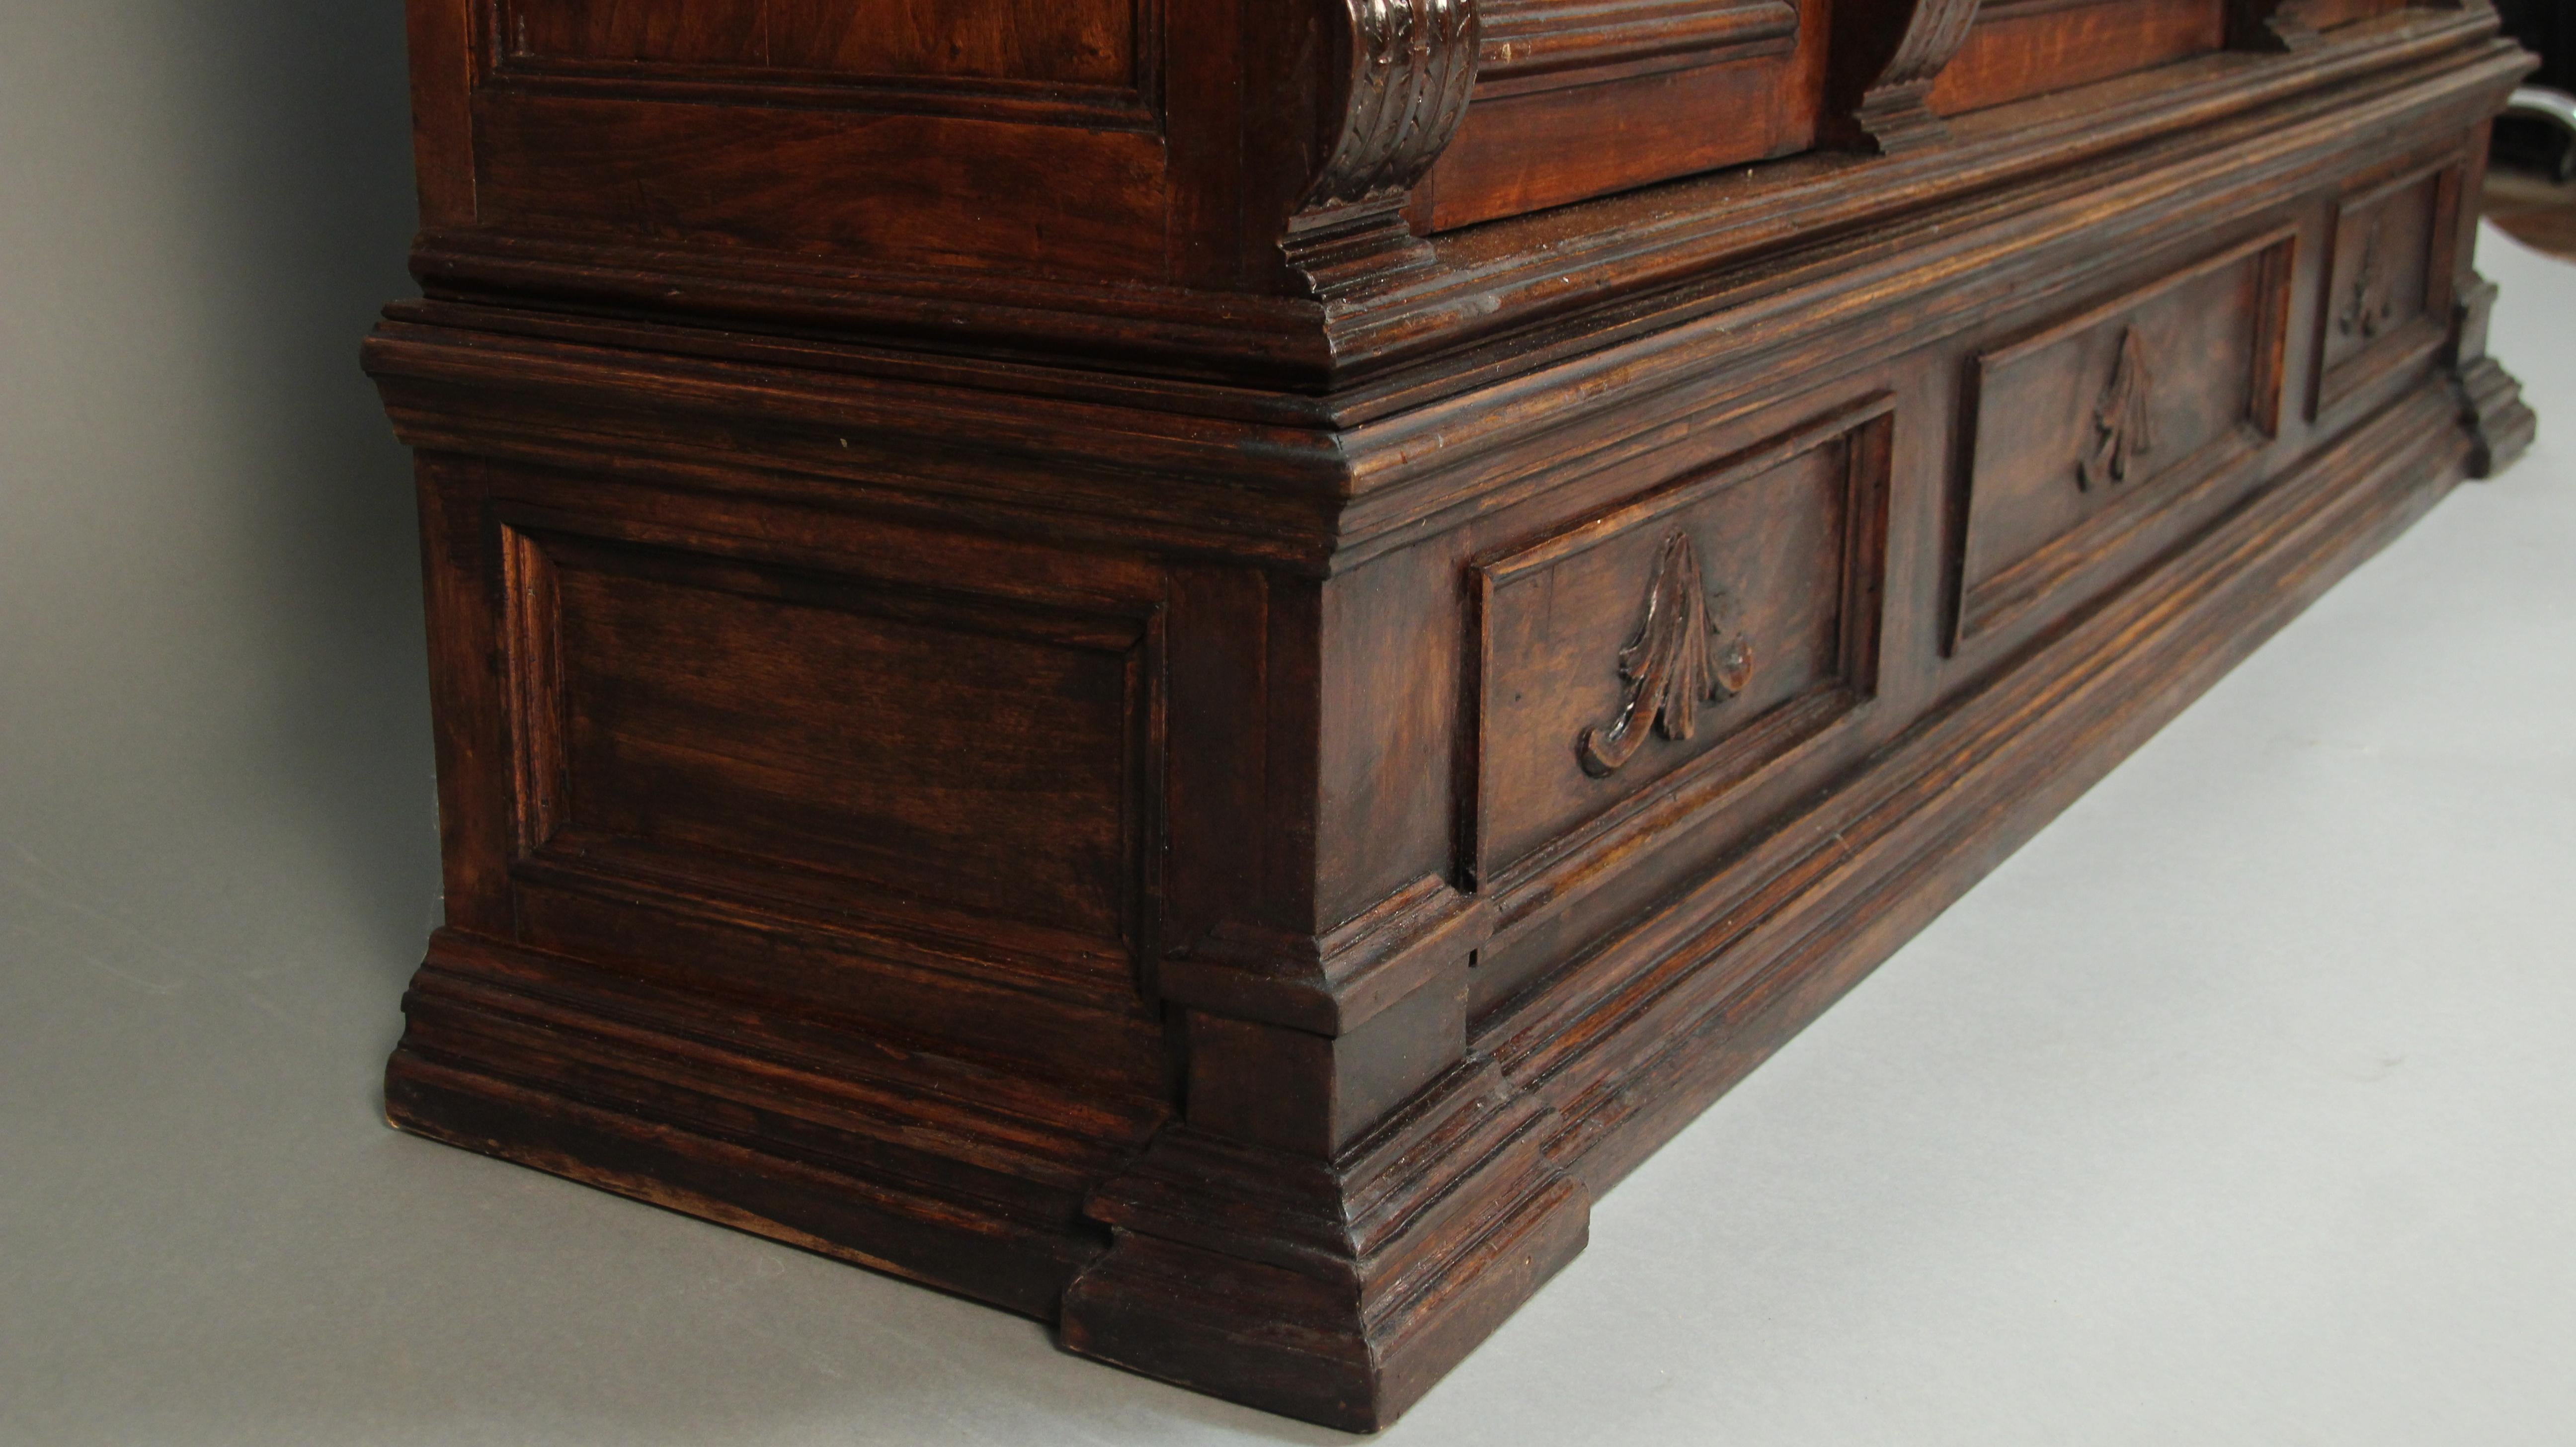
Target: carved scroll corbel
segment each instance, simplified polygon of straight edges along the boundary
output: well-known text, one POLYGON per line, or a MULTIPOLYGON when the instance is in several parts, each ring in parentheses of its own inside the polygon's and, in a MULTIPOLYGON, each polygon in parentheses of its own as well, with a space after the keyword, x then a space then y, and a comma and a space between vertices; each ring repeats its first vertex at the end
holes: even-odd
POLYGON ((1283 245, 1291 264, 1327 299, 1359 282, 1429 261, 1428 248, 1413 236, 1401 212, 1411 191, 1457 132, 1474 81, 1478 38, 1474 0, 1332 0, 1332 9, 1348 33, 1338 85, 1340 125, 1327 159, 1290 220, 1283 245))
POLYGON ((2230 49, 2282 53, 2305 50, 2323 43, 2321 34, 2306 12, 2310 0, 2230 0, 2227 17, 2227 42, 2230 49))
POLYGON ((1979 10, 1979 0, 1839 0, 1834 7, 1828 117, 1833 138, 1842 145, 1879 154, 1894 154, 1946 141, 1947 127, 1929 108, 1928 97, 1935 80, 1965 42, 1979 10))

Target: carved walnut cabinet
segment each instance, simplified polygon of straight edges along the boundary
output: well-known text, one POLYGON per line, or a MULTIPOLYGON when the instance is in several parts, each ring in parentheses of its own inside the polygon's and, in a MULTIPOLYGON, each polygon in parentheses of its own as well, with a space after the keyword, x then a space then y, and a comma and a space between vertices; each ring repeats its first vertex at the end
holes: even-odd
POLYGON ((1071 1350, 1278 1412, 1362 1430, 1389 1422, 1584 1245, 1588 1203, 2301 606, 2461 479, 2502 466, 2534 424, 2483 343, 2493 292, 2470 267, 2486 123, 2527 64, 2478 0, 410 0, 424 297, 391 307, 364 355, 418 464, 447 892, 386 1085, 395 1124, 1052 1321, 1071 1350))

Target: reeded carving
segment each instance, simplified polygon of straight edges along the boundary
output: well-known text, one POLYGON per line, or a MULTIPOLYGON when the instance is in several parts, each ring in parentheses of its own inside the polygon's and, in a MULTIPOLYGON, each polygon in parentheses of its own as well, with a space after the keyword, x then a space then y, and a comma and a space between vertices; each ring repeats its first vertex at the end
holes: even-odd
POLYGON ((1340 95, 1340 125, 1336 143, 1281 237, 1282 253, 1316 298, 1332 303, 1433 263, 1430 248, 1413 235, 1402 211, 1410 191, 1448 144, 1462 119, 1475 76, 1478 27, 1473 0, 1333 0, 1348 25, 1348 69, 1340 95))
POLYGON ((1695 735, 1700 703, 1734 697, 1749 683, 1754 664, 1751 641, 1739 631, 1720 645, 1712 640, 1718 626, 1704 588, 1696 547, 1686 532, 1676 530, 1664 543, 1648 591, 1639 632, 1618 654, 1618 671, 1629 687, 1620 713, 1606 726, 1585 728, 1577 740, 1577 754, 1586 773, 1603 778, 1625 765, 1642 745, 1650 726, 1669 740, 1688 740, 1695 735))
POLYGON ((1464 114, 1476 67, 1477 23, 1473 0, 1344 0, 1351 38, 1340 134, 1328 160, 1305 198, 1309 209, 1362 203, 1411 189, 1448 143, 1464 114))
POLYGON ((2395 302, 2384 252, 2385 211, 2375 214, 2363 241, 2362 252, 2349 288, 2336 317, 2336 326, 2341 335, 2367 340, 2375 338, 2395 316, 2395 302))
POLYGON ((2113 373, 2095 404, 2092 420, 2093 437, 2086 455, 2078 461, 2078 486, 2084 490, 2128 480, 2135 460, 2153 454, 2156 443, 2151 407, 2152 375, 2138 329, 2133 326, 2124 331, 2113 373))

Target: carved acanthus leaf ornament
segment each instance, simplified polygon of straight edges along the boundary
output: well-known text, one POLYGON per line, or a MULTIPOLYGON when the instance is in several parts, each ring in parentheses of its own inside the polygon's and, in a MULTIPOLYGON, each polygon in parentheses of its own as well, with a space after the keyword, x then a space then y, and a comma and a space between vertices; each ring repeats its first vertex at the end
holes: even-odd
POLYGON ((2395 307, 2391 277, 2384 255, 2385 214, 2375 216, 2364 238, 2359 264, 2336 320, 2337 330, 2345 336, 2368 340, 2376 337, 2394 317, 2395 307))
POLYGON ((1671 740, 1690 740, 1696 733, 1700 704, 1734 697, 1749 683, 1754 664, 1751 641, 1739 631, 1722 642, 1714 640, 1718 625, 1705 590, 1696 547, 1686 532, 1676 531, 1663 544, 1648 591, 1639 631, 1618 655, 1617 667, 1628 688, 1620 712, 1605 726, 1584 728, 1576 743, 1579 760, 1587 774, 1603 778, 1626 764, 1642 745, 1650 728, 1671 740))
POLYGON ((2136 326, 2124 331, 2113 373, 2095 404, 2091 420, 2091 441, 2077 468, 2078 486, 2088 492, 2098 486, 2128 481, 2136 461, 2153 453, 2157 445, 2152 413, 2152 375, 2144 343, 2136 326))

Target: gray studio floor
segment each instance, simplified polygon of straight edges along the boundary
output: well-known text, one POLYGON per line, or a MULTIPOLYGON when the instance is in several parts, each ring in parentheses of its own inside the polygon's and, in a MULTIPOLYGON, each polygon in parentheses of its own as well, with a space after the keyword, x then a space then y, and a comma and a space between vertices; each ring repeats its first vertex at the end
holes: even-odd
MULTIPOLYGON (((2576 272, 2488 235, 2485 266, 2505 287, 2495 344, 2544 413, 2543 442, 2509 477, 2465 489, 2286 632, 1597 1207, 1589 1251, 1387 1436, 1394 1443, 2561 1444, 2576 1440, 2576 531, 2576 272)), ((6 1444, 1170 1443, 1348 1440, 1063 1357, 1035 1324, 385 1130, 375 1080, 436 890, 401 469, 347 363, 361 315, 296 320, 326 356, 333 434, 264 435, 259 416, 120 414, 90 427, 82 373, 11 375, 0 699, 0 1438, 6 1444), (341 447, 395 500, 187 506, 121 469, 197 445, 249 454, 341 447)), ((218 360, 225 329, 180 317, 181 338, 121 377, 141 389, 218 360)))

